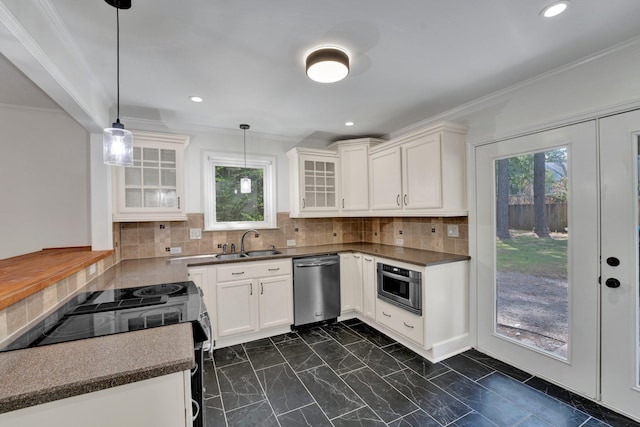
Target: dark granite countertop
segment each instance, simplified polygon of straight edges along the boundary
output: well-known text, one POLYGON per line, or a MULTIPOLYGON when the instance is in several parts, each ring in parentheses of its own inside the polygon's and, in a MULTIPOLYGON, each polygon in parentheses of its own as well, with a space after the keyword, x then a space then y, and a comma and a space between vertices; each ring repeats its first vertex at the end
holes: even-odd
POLYGON ((186 256, 169 259, 169 264, 192 266, 199 266, 219 264, 286 258, 292 258, 317 255, 330 253, 357 252, 422 266, 430 266, 444 263, 462 261, 471 259, 468 255, 461 255, 387 245, 368 243, 346 243, 344 244, 334 244, 278 249, 282 254, 265 257, 249 257, 227 260, 219 260, 213 256, 186 256))
POLYGON ((191 323, 182 323, 173 325, 70 342, 7 352, 0 354, 0 370, 2 377, 0 384, 0 413, 8 412, 52 401, 191 369, 195 366, 191 323))

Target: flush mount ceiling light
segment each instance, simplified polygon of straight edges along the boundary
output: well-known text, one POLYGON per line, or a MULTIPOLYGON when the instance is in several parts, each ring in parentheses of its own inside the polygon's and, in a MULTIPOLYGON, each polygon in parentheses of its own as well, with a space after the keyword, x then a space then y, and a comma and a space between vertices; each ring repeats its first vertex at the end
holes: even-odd
POLYGON ((121 166, 129 166, 133 165, 133 136, 131 132, 125 129, 119 118, 120 78, 119 55, 119 9, 129 9, 131 6, 131 0, 105 0, 109 5, 113 6, 116 10, 117 46, 116 52, 117 66, 117 118, 110 128, 103 129, 103 162, 108 165, 121 166))
POLYGON ((241 193, 251 193, 251 180, 246 175, 246 130, 250 128, 250 125, 246 124, 240 124, 239 126, 243 131, 243 143, 244 159, 245 177, 241 178, 240 185, 241 193))
POLYGON ((570 5, 570 1, 567 0, 563 1, 555 2, 545 7, 540 13, 543 17, 548 18, 554 17, 564 12, 570 5))
POLYGON ((325 83, 331 83, 339 81, 345 78, 349 72, 349 56, 343 49, 336 47, 321 47, 310 52, 306 58, 306 72, 308 77, 316 82, 325 83))

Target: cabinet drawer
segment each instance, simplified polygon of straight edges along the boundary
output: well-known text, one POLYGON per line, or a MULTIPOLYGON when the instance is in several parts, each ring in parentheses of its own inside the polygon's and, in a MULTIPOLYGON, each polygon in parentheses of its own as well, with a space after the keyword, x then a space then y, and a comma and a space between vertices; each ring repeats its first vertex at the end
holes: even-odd
POLYGON ((255 262, 245 261, 226 266, 221 266, 216 268, 216 277, 218 282, 223 282, 251 278, 262 278, 281 275, 290 275, 292 271, 291 260, 287 259, 285 260, 263 261, 255 262))
POLYGON ((416 315, 396 306, 376 298, 376 321, 381 324, 386 326, 400 334, 423 346, 424 343, 424 321, 422 316, 416 315))

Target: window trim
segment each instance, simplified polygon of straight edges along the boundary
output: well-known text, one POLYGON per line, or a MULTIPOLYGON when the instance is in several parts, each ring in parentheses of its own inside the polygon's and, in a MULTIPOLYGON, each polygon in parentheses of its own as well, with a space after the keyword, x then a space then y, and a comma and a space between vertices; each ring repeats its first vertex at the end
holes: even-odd
POLYGON ((203 196, 204 210, 204 231, 236 230, 254 228, 276 228, 277 224, 276 219, 276 157, 251 154, 246 154, 246 168, 262 168, 264 183, 263 187, 264 207, 264 221, 256 222, 239 221, 235 222, 216 222, 215 177, 215 166, 244 167, 244 156, 236 153, 205 151, 203 155, 203 184, 204 192, 203 196))

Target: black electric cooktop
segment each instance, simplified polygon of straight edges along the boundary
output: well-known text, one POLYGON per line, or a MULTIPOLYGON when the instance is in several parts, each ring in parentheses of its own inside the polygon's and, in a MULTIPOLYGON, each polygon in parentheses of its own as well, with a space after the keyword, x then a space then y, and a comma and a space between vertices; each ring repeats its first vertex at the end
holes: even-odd
POLYGON ((0 348, 0 352, 40 346, 150 328, 185 322, 193 322, 194 343, 203 342, 209 338, 202 321, 206 311, 200 291, 193 282, 188 281, 131 288, 113 289, 78 294, 42 321, 4 347, 0 348))

